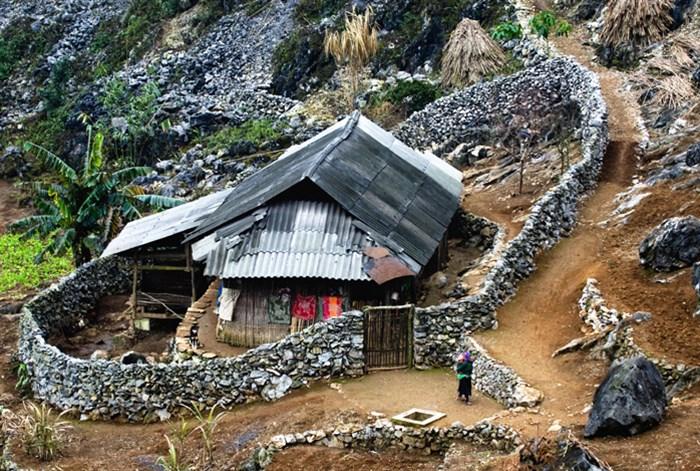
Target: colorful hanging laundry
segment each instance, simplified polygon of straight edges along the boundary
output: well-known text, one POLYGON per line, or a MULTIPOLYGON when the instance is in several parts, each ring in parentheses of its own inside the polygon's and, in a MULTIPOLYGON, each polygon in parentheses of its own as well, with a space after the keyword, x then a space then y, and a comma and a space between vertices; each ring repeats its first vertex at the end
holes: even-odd
POLYGON ((324 320, 336 317, 340 317, 342 313, 343 298, 339 296, 325 296, 322 298, 323 312, 323 316, 324 320))
POLYGON ((297 318, 303 320, 314 320, 316 316, 317 303, 315 295, 308 296, 297 294, 294 299, 292 310, 292 315, 297 318))
POLYGON ((283 290, 278 293, 268 297, 267 302, 268 319, 270 323, 289 325, 291 321, 291 299, 288 290, 283 290))

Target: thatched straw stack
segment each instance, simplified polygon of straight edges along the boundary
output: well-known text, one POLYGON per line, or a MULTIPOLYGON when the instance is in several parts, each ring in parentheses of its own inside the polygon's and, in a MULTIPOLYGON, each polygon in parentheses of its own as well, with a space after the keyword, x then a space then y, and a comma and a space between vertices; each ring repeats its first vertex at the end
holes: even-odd
POLYGON ((643 47, 660 39, 667 32, 673 21, 670 14, 674 4, 673 0, 612 0, 604 16, 604 21, 601 33, 601 43, 615 47, 622 46, 643 47))
POLYGON ((500 47, 480 25, 478 21, 467 19, 463 19, 452 33, 444 49, 442 61, 442 82, 446 86, 460 87, 474 83, 488 75, 497 72, 505 62, 506 58, 500 47))

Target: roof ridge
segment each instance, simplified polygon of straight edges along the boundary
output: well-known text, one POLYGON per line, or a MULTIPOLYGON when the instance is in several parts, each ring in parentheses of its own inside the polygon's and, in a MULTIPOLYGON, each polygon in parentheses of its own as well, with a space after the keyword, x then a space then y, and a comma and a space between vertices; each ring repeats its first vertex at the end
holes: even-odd
POLYGON ((349 137, 356 128, 361 115, 360 111, 355 110, 350 116, 347 123, 346 123, 342 134, 331 141, 318 155, 318 159, 314 164, 304 175, 305 178, 313 175, 318 168, 335 149, 343 142, 349 138, 349 137))

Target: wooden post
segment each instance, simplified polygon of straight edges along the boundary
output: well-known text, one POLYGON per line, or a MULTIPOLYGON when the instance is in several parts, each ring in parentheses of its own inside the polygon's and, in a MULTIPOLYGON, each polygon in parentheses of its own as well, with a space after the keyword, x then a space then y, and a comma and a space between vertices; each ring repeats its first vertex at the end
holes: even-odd
POLYGON ((192 302, 193 304, 197 300, 197 296, 195 278, 195 273, 193 261, 192 256, 192 247, 190 243, 186 247, 186 268, 190 273, 191 288, 192 302))
POLYGON ((136 323, 135 325, 138 300, 137 293, 138 284, 139 264, 139 257, 137 252, 133 258, 132 290, 131 302, 132 310, 132 327, 135 334, 136 331, 136 323))

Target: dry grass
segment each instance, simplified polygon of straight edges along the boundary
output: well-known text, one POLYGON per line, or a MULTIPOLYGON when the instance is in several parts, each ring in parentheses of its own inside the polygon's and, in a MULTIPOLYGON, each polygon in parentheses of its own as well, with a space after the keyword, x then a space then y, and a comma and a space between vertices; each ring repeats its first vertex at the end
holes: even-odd
POLYGON ((673 75, 658 81, 655 85, 656 93, 651 100, 651 104, 661 106, 665 108, 678 109, 697 99, 697 94, 691 82, 685 77, 678 75, 673 75))
POLYGON ((635 47, 642 47, 659 40, 668 30, 673 21, 670 15, 674 0, 613 0, 609 5, 604 16, 603 28, 601 32, 601 39, 603 43, 614 47, 628 45, 635 47))
POLYGON ((442 66, 442 82, 446 86, 460 87, 474 83, 483 78, 498 71, 506 61, 506 57, 500 47, 480 25, 478 21, 464 18, 458 25, 452 33, 443 51, 442 66))
POLYGON ((353 104, 360 88, 362 73, 379 49, 378 30, 374 24, 372 7, 368 7, 361 15, 353 8, 352 12, 346 13, 344 30, 340 32, 329 32, 324 39, 324 53, 328 56, 332 56, 339 67, 347 68, 353 104))

